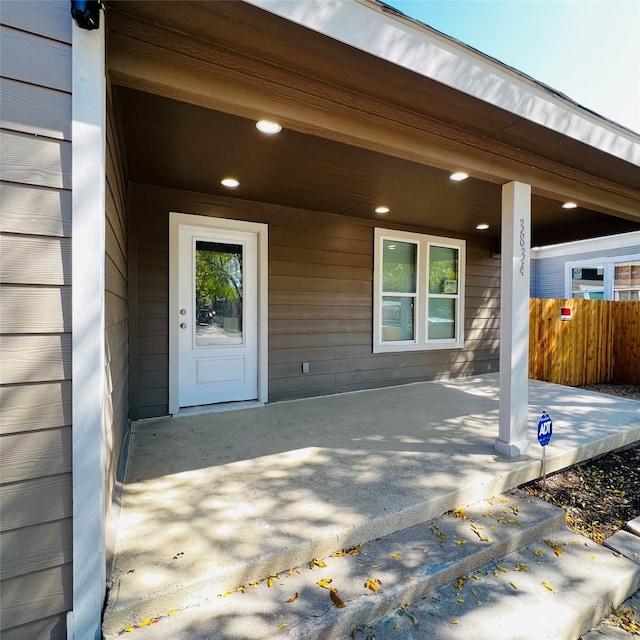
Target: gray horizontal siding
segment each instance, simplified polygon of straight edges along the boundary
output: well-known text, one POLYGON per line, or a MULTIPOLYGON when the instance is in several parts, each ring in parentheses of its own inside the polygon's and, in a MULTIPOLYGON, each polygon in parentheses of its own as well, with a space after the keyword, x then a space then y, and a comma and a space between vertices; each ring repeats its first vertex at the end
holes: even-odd
POLYGON ((66 630, 67 628, 66 613, 65 613, 15 627, 3 631, 2 636, 3 640, 23 640, 27 638, 31 640, 65 640, 67 636, 66 630))
MULTIPOLYGON (((267 205, 253 205, 243 212, 236 202, 228 217, 269 224, 269 397, 272 401, 498 370, 500 264, 491 258, 488 245, 469 242, 467 249, 466 345, 463 350, 383 354, 372 353, 373 222, 301 211, 273 210, 267 205), (301 374, 302 361, 310 362, 310 374, 301 374)), ((135 414, 140 418, 166 414, 168 410, 168 211, 179 211, 219 216, 224 199, 132 185, 130 206, 136 245, 135 278, 137 282, 131 332, 136 345, 135 414)))
POLYGON ((71 192, 38 187, 33 185, 2 183, 0 187, 0 231, 6 233, 38 235, 38 236, 71 237, 71 192))
POLYGON ((0 349, 2 361, 0 372, 0 462, 3 468, 0 490, 0 532, 3 560, 0 572, 2 596, 1 626, 3 639, 62 640, 66 637, 66 612, 72 608, 71 366, 71 26, 68 1, 22 2, 4 0, 0 9, 0 201, 0 349))
POLYGON ((0 127, 4 129, 15 130, 56 139, 71 140, 71 94, 59 91, 53 91, 45 87, 26 84, 14 80, 2 79, 0 83, 0 127))
MULTIPOLYGON (((69 64, 70 52, 70 44, 48 39, 39 35, 2 26, 0 30, 0 72, 3 77, 35 85, 70 93, 72 85, 71 65, 69 64)), ((4 0, 2 5, 3 19, 6 10, 4 0)))
POLYGON ((123 442, 126 438, 129 416, 128 387, 129 369, 128 318, 128 255, 126 209, 126 188, 115 115, 110 92, 108 96, 107 125, 106 180, 105 329, 106 361, 108 386, 105 390, 107 428, 111 434, 107 441, 106 466, 106 539, 107 563, 109 572, 115 544, 115 535, 121 497, 118 493, 119 482, 124 479, 117 477, 123 442))
POLYGON ((3 0, 1 18, 3 24, 26 32, 30 32, 44 38, 70 44, 72 40, 72 24, 69 18, 69 2, 65 0, 27 0, 3 0))

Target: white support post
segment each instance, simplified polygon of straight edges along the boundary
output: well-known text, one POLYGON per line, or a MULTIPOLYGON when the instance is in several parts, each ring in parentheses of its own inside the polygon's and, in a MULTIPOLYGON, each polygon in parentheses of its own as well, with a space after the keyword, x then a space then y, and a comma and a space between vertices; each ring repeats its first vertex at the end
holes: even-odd
POLYGON ((529 446, 527 437, 528 393, 529 298, 530 270, 531 186, 523 183, 513 182, 503 185, 502 194, 501 296, 500 351, 499 437, 494 446, 498 453, 511 457, 524 454, 529 446))
POLYGON ((101 636, 101 617, 106 581, 105 522, 105 461, 103 424, 105 400, 105 193, 106 123, 105 30, 103 23, 97 30, 83 30, 74 24, 72 46, 72 377, 73 416, 72 435, 73 533, 73 610, 68 616, 68 637, 72 640, 99 640, 101 636))

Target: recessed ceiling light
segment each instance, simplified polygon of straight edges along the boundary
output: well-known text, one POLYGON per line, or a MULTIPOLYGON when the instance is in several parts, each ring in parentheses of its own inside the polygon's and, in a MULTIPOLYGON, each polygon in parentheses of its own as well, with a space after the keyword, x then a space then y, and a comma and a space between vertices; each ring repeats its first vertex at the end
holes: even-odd
POLYGON ((270 135, 277 134, 282 130, 282 126, 272 121, 265 120, 261 120, 256 123, 256 128, 263 133, 270 135))
POLYGON ((390 212, 390 211, 389 207, 385 206, 378 206, 377 208, 376 206, 375 213, 378 214, 386 214, 390 212))
POLYGON ((454 173, 449 176, 449 179, 456 182, 459 182, 467 179, 469 176, 466 172, 460 171, 454 173))
POLYGON ((474 227, 478 230, 487 230, 489 227, 490 226, 486 223, 481 223, 475 226, 477 227, 474 227))
POLYGON ((569 201, 562 204, 562 208, 567 209, 573 209, 577 208, 578 205, 575 202, 569 201))
POLYGON ((226 187, 230 188, 234 188, 238 187, 240 183, 237 179, 229 177, 228 177, 221 180, 221 184, 226 187))

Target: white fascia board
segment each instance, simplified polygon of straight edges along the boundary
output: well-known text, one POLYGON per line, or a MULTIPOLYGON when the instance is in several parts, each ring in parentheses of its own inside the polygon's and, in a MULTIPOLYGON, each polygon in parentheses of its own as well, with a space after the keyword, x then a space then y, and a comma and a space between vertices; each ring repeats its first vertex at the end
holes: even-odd
POLYGON ((481 100, 630 163, 640 166, 640 135, 595 114, 521 73, 480 52, 398 12, 393 11, 374 0, 244 0, 249 3, 291 21, 481 100))
POLYGON ((537 259, 556 257, 562 256, 565 257, 597 251, 626 248, 627 247, 633 250, 629 253, 634 253, 640 251, 640 231, 626 233, 559 244, 540 247, 532 249, 532 258, 537 259))

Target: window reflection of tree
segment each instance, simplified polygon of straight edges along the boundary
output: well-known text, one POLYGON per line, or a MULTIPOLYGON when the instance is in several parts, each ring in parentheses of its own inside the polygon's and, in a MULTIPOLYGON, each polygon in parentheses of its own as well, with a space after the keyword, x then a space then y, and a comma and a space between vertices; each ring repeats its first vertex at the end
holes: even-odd
POLYGON ((243 286, 242 259, 242 246, 222 243, 198 241, 196 245, 196 303, 199 315, 202 311, 215 312, 209 317, 217 324, 222 324, 224 318, 237 317, 241 330, 242 314, 243 286))

